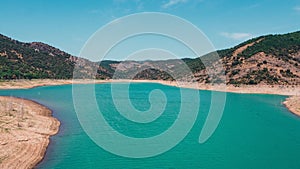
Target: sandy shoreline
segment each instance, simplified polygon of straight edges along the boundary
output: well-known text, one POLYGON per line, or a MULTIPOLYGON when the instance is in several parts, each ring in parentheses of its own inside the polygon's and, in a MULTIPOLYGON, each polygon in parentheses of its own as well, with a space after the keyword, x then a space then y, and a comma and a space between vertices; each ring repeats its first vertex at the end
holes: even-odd
POLYGON ((283 95, 290 96, 283 103, 290 112, 300 117, 300 86, 294 86, 296 85, 291 86, 287 86, 277 85, 279 86, 271 85, 273 86, 267 85, 243 85, 238 87, 231 85, 224 86, 220 86, 216 85, 217 86, 205 85, 201 84, 181 83, 177 84, 176 82, 158 81, 157 82, 159 83, 172 86, 191 88, 203 90, 209 90, 226 92, 237 93, 259 94, 270 94, 283 95))
POLYGON ((287 100, 282 103, 290 110, 290 111, 296 115, 300 116, 300 97, 299 95, 297 96, 292 96, 286 99, 287 100))
POLYGON ((165 85, 180 87, 186 88, 190 88, 202 90, 208 90, 228 92, 238 93, 267 94, 271 94, 291 96, 296 96, 300 95, 300 85, 242 85, 238 86, 228 85, 214 85, 214 86, 207 84, 202 84, 186 82, 167 81, 159 80, 126 80, 128 79, 120 80, 89 80, 91 79, 85 80, 62 80, 42 79, 37 80, 22 80, 8 81, 0 82, 0 89, 26 89, 44 86, 64 85, 71 84, 89 84, 98 83, 96 84, 105 83, 122 82, 145 83, 159 83, 165 85))
MULTIPOLYGON (((210 90, 228 92, 238 93, 267 94, 271 94, 291 96, 300 96, 300 85, 290 85, 286 86, 282 85, 241 85, 238 87, 231 85, 221 86, 223 85, 213 85, 215 86, 205 84, 191 83, 170 81, 156 80, 126 80, 128 79, 120 80, 64 80, 42 79, 36 80, 22 80, 8 81, 0 82, 0 89, 24 89, 37 87, 42 86, 64 85, 69 84, 82 84, 103 83, 122 82, 149 83, 159 83, 165 85, 180 87, 186 88, 190 88, 202 90, 210 90)), ((299 101, 300 97, 291 97, 294 99, 287 99, 284 105, 290 105, 286 107, 291 111, 291 112, 300 116, 300 113, 294 111, 296 108, 300 107, 300 103, 298 102, 291 105, 289 103, 292 101, 297 100, 299 101)))
POLYGON ((47 147, 49 143, 49 137, 57 133, 60 125, 59 121, 51 116, 52 112, 47 108, 35 102, 23 99, 11 97, 4 97, 0 96, 0 168, 17 168, 19 169, 32 168, 38 164, 43 158, 47 147))
POLYGON ((26 89, 44 86, 64 85, 71 84, 87 84, 98 83, 96 84, 103 83, 123 82, 146 83, 158 83, 166 85, 187 88, 192 88, 202 90, 209 90, 229 92, 238 93, 247 93, 268 94, 286 95, 289 96, 300 95, 300 85, 291 85, 287 86, 281 85, 241 85, 238 87, 231 85, 215 85, 213 86, 211 85, 186 82, 181 82, 157 80, 126 80, 128 79, 120 80, 61 80, 43 79, 40 80, 22 80, 8 81, 0 82, 0 89, 26 89))

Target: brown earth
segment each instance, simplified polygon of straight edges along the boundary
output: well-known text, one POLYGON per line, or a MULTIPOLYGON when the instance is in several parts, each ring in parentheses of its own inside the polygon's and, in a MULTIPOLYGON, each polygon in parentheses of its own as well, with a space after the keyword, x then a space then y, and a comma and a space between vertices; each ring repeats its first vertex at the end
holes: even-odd
POLYGON ((47 147, 49 143, 49 137, 57 133, 59 129, 60 122, 56 119, 51 116, 51 110, 32 101, 11 97, 6 97, 0 96, 0 168, 5 169, 21 169, 32 168, 38 164, 43 158, 47 147))

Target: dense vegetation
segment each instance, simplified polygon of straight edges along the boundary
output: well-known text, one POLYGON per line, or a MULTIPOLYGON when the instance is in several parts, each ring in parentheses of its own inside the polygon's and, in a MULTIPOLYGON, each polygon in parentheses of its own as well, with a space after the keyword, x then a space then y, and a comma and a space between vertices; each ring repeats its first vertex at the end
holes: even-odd
MULTIPOLYGON (((260 43, 256 43, 256 44, 248 48, 240 54, 240 57, 243 57, 248 58, 255 54, 259 52, 263 52, 267 54, 268 55, 272 55, 278 58, 282 59, 286 61, 293 58, 291 55, 300 51, 300 31, 296 32, 282 35, 273 35, 263 36, 255 39, 253 40, 259 39, 263 39, 260 43)), ((299 62, 300 62, 299 58, 294 58, 299 62)))

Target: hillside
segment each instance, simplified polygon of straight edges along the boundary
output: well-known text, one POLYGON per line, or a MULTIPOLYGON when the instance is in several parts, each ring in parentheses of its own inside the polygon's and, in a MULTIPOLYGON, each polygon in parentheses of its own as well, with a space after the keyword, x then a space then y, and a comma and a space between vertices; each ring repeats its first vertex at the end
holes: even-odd
POLYGON ((73 66, 74 64, 70 58, 70 55, 55 48, 45 44, 36 42, 34 43, 23 43, 9 38, 2 35, 0 35, 0 70, 1 68, 0 77, 2 79, 17 79, 48 78, 72 78, 73 66))
POLYGON ((73 56, 56 48, 46 44, 39 42, 25 43, 17 41, 5 36, 0 34, 0 79, 4 80, 21 79, 73 79, 73 72, 75 64, 81 67, 80 72, 82 77, 91 77, 92 71, 96 67, 98 67, 100 74, 96 77, 103 78, 108 78, 111 76, 110 74, 106 75, 107 69, 100 67, 99 68, 97 63, 94 63, 86 59, 73 56))
POLYGON ((300 84, 300 31, 282 35, 271 35, 255 38, 239 45, 234 48, 219 52, 224 64, 226 65, 226 72, 228 83, 233 84, 261 84, 259 83, 268 84, 288 84, 293 85, 300 84))
MULTIPOLYGON (((34 79, 39 78, 62 79, 68 79, 72 78, 74 67, 76 65, 79 72, 77 78, 90 78, 92 70, 97 69, 97 79, 140 79, 163 80, 170 80, 179 79, 184 80, 189 76, 200 83, 218 82, 220 80, 208 76, 204 66, 200 59, 204 60, 211 57, 217 53, 211 53, 196 59, 192 59, 188 58, 180 60, 148 61, 127 61, 123 62, 113 61, 102 61, 98 67, 99 63, 94 63, 84 59, 76 57, 43 43, 38 42, 28 43, 24 43, 14 40, 0 34, 0 79, 34 79), (190 68, 194 76, 184 71, 182 64, 184 62, 190 68)), ((295 85, 300 84, 300 31, 281 35, 270 35, 254 38, 232 48, 223 50, 217 51, 221 59, 220 60, 224 65, 226 77, 226 83, 237 85, 242 84, 295 85)), ((216 63, 211 63, 212 66, 216 63)))

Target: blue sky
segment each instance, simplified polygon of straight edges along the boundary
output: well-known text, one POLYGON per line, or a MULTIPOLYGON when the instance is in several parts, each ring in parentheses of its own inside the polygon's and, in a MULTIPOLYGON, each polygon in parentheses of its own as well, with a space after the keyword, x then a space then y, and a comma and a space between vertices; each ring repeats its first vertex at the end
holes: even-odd
POLYGON ((300 30, 300 0, 235 0, 161 0, 79 0, 1 0, 0 21, 0 33, 21 41, 31 42, 32 41, 40 41, 52 45, 61 49, 74 55, 78 55, 83 45, 94 32, 109 22, 120 17, 140 12, 163 12, 178 16, 191 22, 203 31, 217 49, 221 49, 233 46, 252 37, 269 34, 285 33, 300 30))

